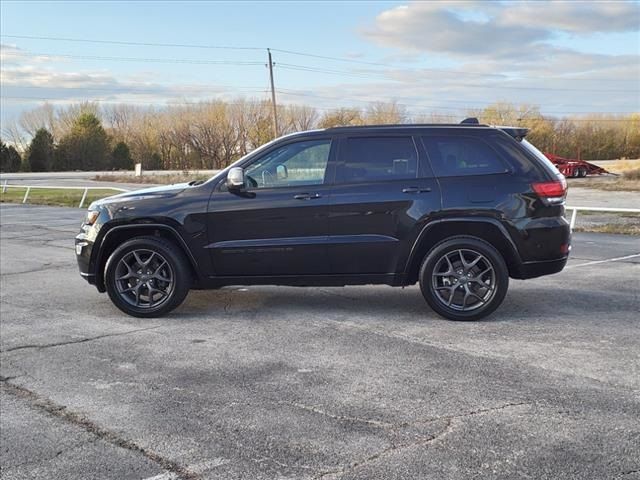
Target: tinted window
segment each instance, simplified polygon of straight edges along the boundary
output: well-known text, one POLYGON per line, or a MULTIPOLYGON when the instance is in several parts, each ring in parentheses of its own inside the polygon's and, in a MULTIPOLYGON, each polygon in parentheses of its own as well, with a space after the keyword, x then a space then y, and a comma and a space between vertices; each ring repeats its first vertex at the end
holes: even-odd
POLYGON ((330 152, 330 140, 316 140, 299 142, 286 145, 271 152, 260 158, 245 169, 245 178, 248 188, 272 188, 292 186, 317 185, 324 183, 325 174, 330 152))
POLYGON ((427 150, 435 175, 440 177, 453 176, 479 175, 501 173, 508 171, 505 165, 491 147, 482 141, 472 137, 436 136, 423 137, 424 146, 427 150))
POLYGON ((345 183, 375 181, 416 178, 417 162, 417 154, 412 137, 364 137, 362 138, 348 138, 345 143, 344 151, 341 156, 344 162, 341 167, 341 174, 339 178, 345 183))

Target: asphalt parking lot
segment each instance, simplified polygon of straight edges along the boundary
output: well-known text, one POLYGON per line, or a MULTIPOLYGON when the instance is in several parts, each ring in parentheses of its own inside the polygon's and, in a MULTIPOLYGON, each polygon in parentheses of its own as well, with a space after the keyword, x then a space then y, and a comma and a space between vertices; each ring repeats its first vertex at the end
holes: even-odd
POLYGON ((431 312, 415 287, 400 289, 380 286, 337 288, 241 287, 191 293, 184 305, 166 318, 143 320, 126 317, 77 275, 72 241, 84 212, 76 209, 4 204, 0 206, 1 473, 2 479, 246 479, 435 479, 492 478, 577 479, 640 478, 640 241, 639 237, 576 233, 570 265, 559 275, 527 281, 513 281, 504 304, 491 318, 474 324, 445 321, 431 312))

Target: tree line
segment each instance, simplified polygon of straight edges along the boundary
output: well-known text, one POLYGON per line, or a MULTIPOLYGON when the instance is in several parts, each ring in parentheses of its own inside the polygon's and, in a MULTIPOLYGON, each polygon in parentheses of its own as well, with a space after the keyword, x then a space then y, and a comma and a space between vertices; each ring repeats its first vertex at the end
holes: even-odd
MULTIPOLYGON (((19 171, 106 170, 131 169, 138 161, 146 169, 220 169, 259 146, 274 138, 269 101, 239 99, 230 102, 212 101, 162 108, 142 108, 124 104, 103 106, 93 103, 84 103, 59 108, 46 104, 25 113, 2 129, 3 140, 0 150, 0 169, 4 172, 19 171)), ((476 116, 482 123, 523 126, 531 130, 527 138, 541 150, 572 158, 595 159, 640 158, 640 114, 556 118, 543 115, 536 106, 497 103, 483 109, 467 112, 467 116, 476 116)), ((280 135, 308 129, 350 125, 412 123, 458 123, 461 119, 453 116, 433 115, 410 115, 403 105, 393 102, 379 102, 364 108, 338 108, 325 111, 302 105, 283 105, 278 108, 280 135)))

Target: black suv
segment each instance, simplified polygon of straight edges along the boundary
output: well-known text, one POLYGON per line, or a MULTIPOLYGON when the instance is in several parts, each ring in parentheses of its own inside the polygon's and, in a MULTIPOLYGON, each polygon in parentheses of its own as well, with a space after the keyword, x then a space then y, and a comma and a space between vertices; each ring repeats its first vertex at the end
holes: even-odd
POLYGON ((298 133, 279 138, 259 148, 205 182, 173 185, 117 195, 92 203, 75 243, 81 275, 102 292, 107 291, 114 304, 128 314, 141 317, 159 316, 179 306, 191 288, 210 289, 230 285, 273 284, 303 286, 335 286, 373 284, 405 286, 419 282, 423 296, 434 311, 449 319, 476 320, 494 311, 504 299, 510 278, 525 279, 558 272, 565 266, 570 248, 570 228, 564 217, 565 179, 537 149, 525 140, 526 129, 511 127, 489 127, 470 120, 455 125, 407 125, 342 127, 298 133))

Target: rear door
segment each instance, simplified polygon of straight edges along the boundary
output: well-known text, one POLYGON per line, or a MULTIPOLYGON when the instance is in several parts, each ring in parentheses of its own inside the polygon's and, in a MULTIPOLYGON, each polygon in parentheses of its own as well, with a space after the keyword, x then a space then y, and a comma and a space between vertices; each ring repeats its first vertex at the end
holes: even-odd
POLYGON ((345 135, 340 141, 335 185, 332 192, 329 225, 328 253, 332 272, 336 274, 390 274, 398 271, 399 262, 407 258, 416 232, 416 224, 440 208, 440 194, 438 185, 422 152, 411 135, 366 135, 345 135))
POLYGON ((238 192, 230 192, 222 185, 211 196, 208 215, 209 246, 216 276, 250 276, 305 275, 329 273, 326 245, 328 226, 329 185, 333 172, 331 160, 333 153, 331 137, 316 138, 293 141, 273 147, 244 167, 246 188, 238 192))

